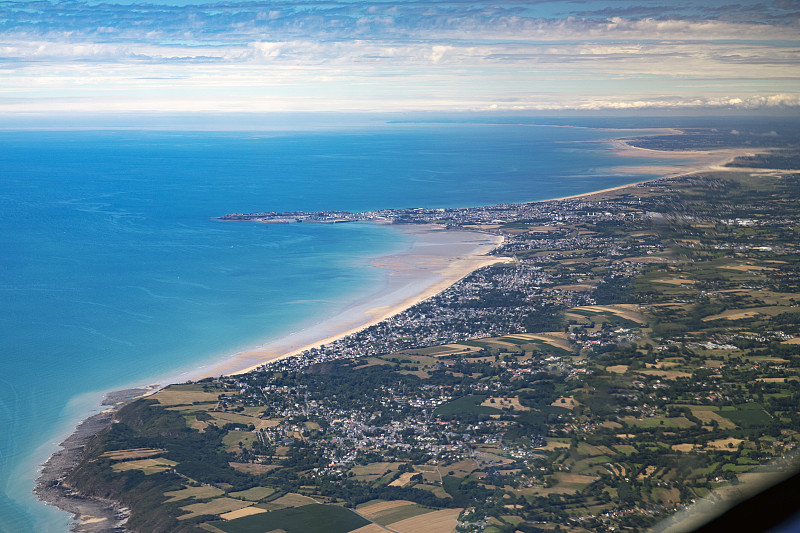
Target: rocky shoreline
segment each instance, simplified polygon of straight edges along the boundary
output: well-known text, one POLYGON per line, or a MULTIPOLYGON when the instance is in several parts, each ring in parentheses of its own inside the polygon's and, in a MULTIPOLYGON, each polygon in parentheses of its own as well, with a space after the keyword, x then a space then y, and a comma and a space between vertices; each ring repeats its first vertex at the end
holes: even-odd
POLYGON ((101 404, 109 408, 82 421, 71 435, 60 444, 60 449, 56 452, 44 463, 34 491, 38 499, 74 515, 74 523, 70 530, 80 533, 115 533, 125 531, 125 524, 129 516, 128 509, 110 500, 82 496, 64 483, 65 478, 80 462, 84 448, 96 434, 113 423, 113 416, 116 409, 135 399, 152 392, 154 388, 118 390, 107 394, 101 404))

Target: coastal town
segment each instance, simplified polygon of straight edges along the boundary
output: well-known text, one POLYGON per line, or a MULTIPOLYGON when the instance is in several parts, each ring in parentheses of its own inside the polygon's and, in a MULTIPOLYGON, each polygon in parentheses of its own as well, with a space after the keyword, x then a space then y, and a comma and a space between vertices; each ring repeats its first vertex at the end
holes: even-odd
POLYGON ((57 482, 77 495, 118 501, 117 516, 133 531, 311 531, 373 533, 440 532, 641 531, 701 500, 722 499, 726 491, 786 467, 799 440, 800 280, 797 270, 800 173, 755 169, 745 160, 724 171, 667 178, 576 199, 464 209, 382 211, 370 213, 261 213, 229 215, 224 220, 324 222, 369 221, 436 224, 503 235, 505 241, 492 253, 512 260, 479 269, 439 294, 371 327, 292 357, 269 362, 252 372, 171 386, 119 409, 112 425, 87 446, 79 466, 57 482))
POLYGON ((800 0, 687 1, 627 0, 5 0, 0 21, 0 533, 685 533, 728 532, 800 533, 800 63, 800 0))

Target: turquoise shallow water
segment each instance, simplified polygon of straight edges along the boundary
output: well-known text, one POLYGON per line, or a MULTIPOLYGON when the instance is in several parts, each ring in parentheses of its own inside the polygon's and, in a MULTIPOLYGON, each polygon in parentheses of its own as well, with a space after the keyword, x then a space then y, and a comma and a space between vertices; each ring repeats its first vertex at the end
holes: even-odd
POLYGON ((625 161, 596 141, 616 134, 592 129, 497 125, 397 125, 345 131, 277 133, 85 132, 0 132, 0 429, 0 532, 62 532, 68 528, 68 515, 36 502, 31 493, 36 467, 82 416, 96 408, 103 391, 153 382, 302 327, 383 286, 382 273, 368 266, 370 258, 404 249, 410 238, 388 228, 365 225, 270 225, 217 222, 209 217, 233 212, 334 209, 361 210, 391 207, 470 206, 551 198, 630 183, 646 176, 618 175, 611 168, 643 161, 625 161))

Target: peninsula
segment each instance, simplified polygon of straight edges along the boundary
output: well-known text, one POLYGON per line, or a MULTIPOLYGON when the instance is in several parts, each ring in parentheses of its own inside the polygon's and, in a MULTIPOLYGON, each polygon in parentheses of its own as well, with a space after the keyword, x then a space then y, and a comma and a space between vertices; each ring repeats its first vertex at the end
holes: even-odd
MULTIPOLYGON (((797 271, 800 181, 800 154, 793 147, 756 155, 750 146, 727 165, 568 199, 459 209, 410 209, 360 213, 258 213, 227 215, 222 220, 323 222, 370 221, 430 225, 494 235, 492 259, 437 294, 339 338, 296 350, 293 358, 265 357, 249 372, 173 385, 115 410, 112 423, 97 431, 66 471, 53 468, 39 481, 42 495, 66 509, 66 501, 110 502, 111 513, 77 511, 79 530, 348 533, 471 531, 505 532, 642 530, 701 499, 712 499, 744 480, 765 475, 762 468, 779 469, 800 438, 797 410, 800 363, 800 278, 797 271)), ((630 142, 652 148, 675 141, 666 136, 630 142)), ((692 135, 682 135, 681 147, 691 145, 692 135)), ((702 140, 719 141, 702 131, 702 140)))

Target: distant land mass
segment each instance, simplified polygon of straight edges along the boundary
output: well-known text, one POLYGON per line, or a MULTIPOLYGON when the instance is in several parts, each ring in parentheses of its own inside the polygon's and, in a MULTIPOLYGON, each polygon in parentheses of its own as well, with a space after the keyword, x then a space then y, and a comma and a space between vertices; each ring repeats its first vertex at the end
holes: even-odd
POLYGON ((219 216, 221 220, 281 223, 373 222, 427 225, 503 237, 490 256, 505 259, 477 269, 434 296, 359 331, 292 356, 265 360, 252 371, 172 385, 134 400, 109 399, 118 408, 83 425, 61 453, 47 464, 36 490, 41 498, 76 515, 78 531, 357 533, 515 532, 645 530, 670 517, 696 514, 693 504, 701 500, 722 501, 741 487, 796 468, 789 460, 800 439, 800 261, 800 151, 796 139, 701 130, 629 140, 627 148, 643 150, 726 150, 692 171, 666 172, 667 177, 572 198, 471 208, 245 213, 219 216))

